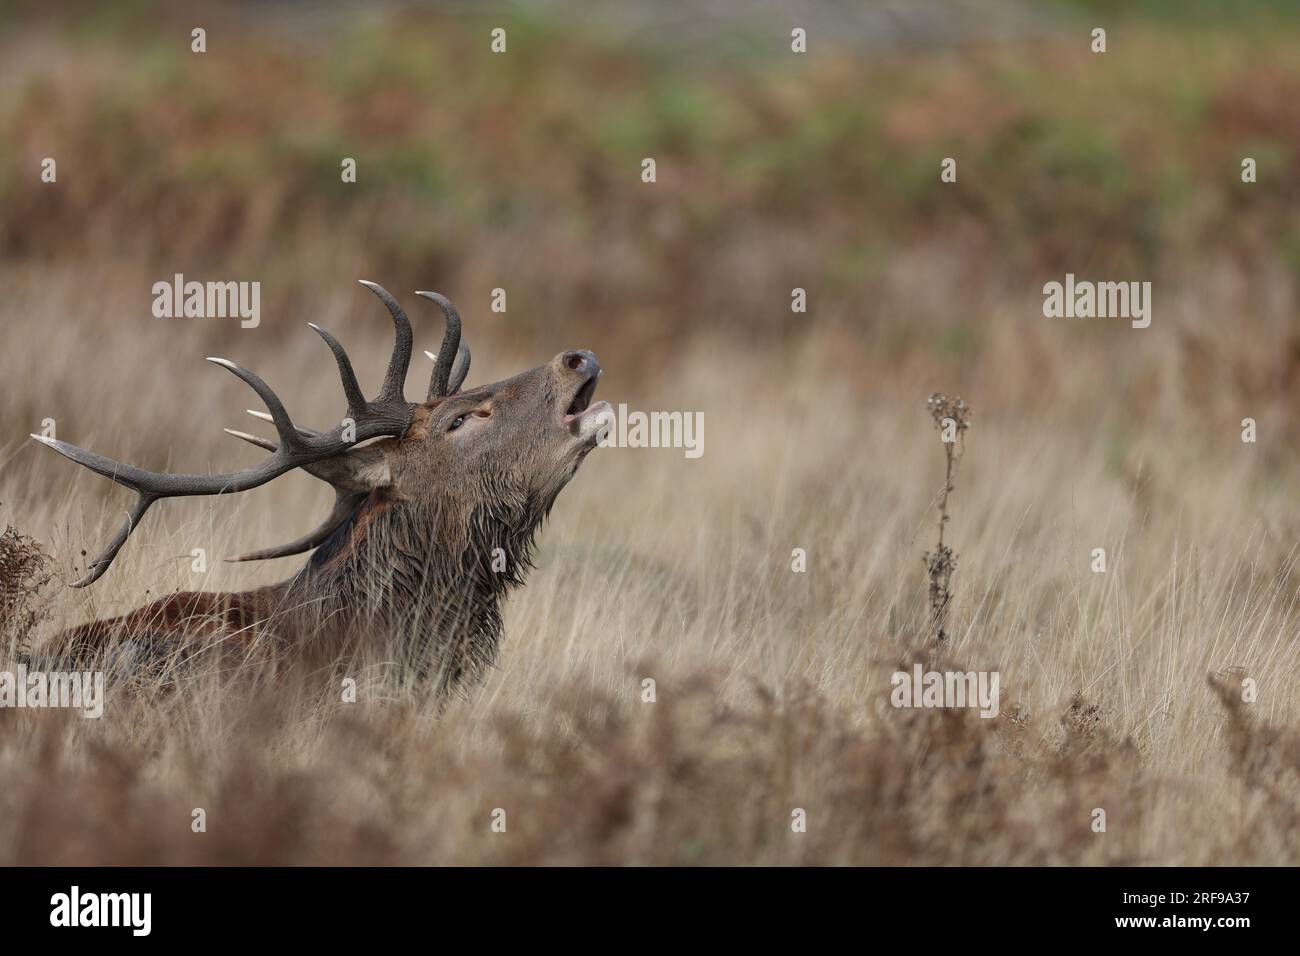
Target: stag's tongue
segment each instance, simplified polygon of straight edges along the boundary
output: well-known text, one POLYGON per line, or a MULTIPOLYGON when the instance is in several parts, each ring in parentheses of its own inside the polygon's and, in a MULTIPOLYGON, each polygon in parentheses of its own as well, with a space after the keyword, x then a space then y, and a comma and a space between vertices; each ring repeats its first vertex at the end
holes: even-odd
POLYGON ((597 435, 606 426, 613 427, 615 423, 614 413, 608 402, 602 400, 591 405, 582 411, 575 414, 569 414, 564 417, 564 422, 575 436, 585 440, 597 435))

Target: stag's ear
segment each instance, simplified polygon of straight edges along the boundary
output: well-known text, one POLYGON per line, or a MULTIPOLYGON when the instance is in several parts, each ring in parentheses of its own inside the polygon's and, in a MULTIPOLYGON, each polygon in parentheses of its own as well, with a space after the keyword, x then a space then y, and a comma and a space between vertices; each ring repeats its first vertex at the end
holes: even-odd
POLYGON ((339 490, 354 493, 367 493, 375 489, 390 486, 393 482, 383 442, 353 449, 327 459, 321 460, 303 469, 339 490))
MULTIPOLYGON (((234 562, 274 559, 298 554, 314 549, 323 543, 340 527, 350 519, 371 491, 392 485, 392 479, 385 449, 386 441, 349 450, 304 466, 304 470, 333 486, 336 494, 335 505, 323 523, 303 537, 283 545, 259 550, 226 560, 234 562)), ((229 434, 274 452, 275 443, 247 433, 226 429, 229 434)), ((262 417, 261 413, 249 412, 256 417, 262 417)))
MULTIPOLYGON (((383 442, 347 450, 318 461, 302 466, 305 471, 333 486, 341 492, 362 493, 391 485, 392 481, 383 442)), ((244 432, 226 428, 226 433, 273 452, 278 448, 277 443, 244 432)), ((297 428, 298 433, 311 437, 318 437, 320 433, 304 428, 297 428)), ((249 410, 247 414, 260 419, 270 418, 266 414, 255 410, 249 410)))

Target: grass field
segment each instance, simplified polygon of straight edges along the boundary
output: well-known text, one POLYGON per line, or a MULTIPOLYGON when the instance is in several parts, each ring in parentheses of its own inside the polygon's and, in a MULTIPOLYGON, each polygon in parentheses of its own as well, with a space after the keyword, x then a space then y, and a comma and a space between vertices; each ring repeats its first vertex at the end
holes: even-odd
MULTIPOLYGON (((17 542, 0 551, 0 600, 11 667, 13 646, 174 590, 243 590, 289 577, 298 563, 226 565, 218 558, 299 536, 329 510, 329 489, 298 473, 236 498, 169 501, 154 509, 101 582, 81 592, 63 587, 120 522, 127 494, 25 438, 53 418, 60 438, 153 469, 220 471, 258 460, 221 428, 248 428, 246 388, 201 360, 215 353, 257 370, 309 425, 332 421, 342 407, 334 367, 306 321, 338 334, 372 390, 391 344, 388 319, 355 278, 379 280, 408 303, 420 348, 434 348, 442 325, 408 291, 436 287, 458 302, 475 356, 470 382, 492 382, 573 347, 594 349, 605 367, 598 396, 633 408, 702 411, 706 453, 691 461, 678 449, 596 449, 557 503, 527 586, 509 602, 501 664, 483 685, 443 702, 367 669, 354 704, 318 674, 200 673, 180 688, 110 695, 103 719, 0 707, 0 863, 1295 864, 1300 861, 1300 615, 1297 599, 1300 343, 1297 327, 1300 21, 1268 3, 1244 16, 1177 17, 1159 3, 1121 20, 1104 4, 1059 4, 1004 41, 924 40, 866 53, 849 43, 789 54, 789 25, 772 22, 771 48, 705 60, 538 16, 508 18, 509 53, 488 53, 489 18, 415 10, 362 17, 341 6, 304 29, 234 11, 212 19, 206 55, 189 52, 190 16, 143 7, 56 23, 21 5, 2 7, 0 109, 0 520, 39 541, 55 579, 41 588, 23 579, 17 542), (934 547, 945 454, 925 403, 935 390, 963 396, 973 409, 944 538, 958 554, 946 648, 933 648, 924 555, 934 547), (1153 282, 1153 323, 1043 318, 1041 286, 1064 275, 1153 282), (1000 713, 892 708, 890 676, 915 664, 1001 674, 1000 713), (153 318, 150 285, 180 272, 198 280, 260 279, 263 321, 153 318), (1111 50, 1090 54, 1087 30, 1104 15, 1111 50), (358 158, 358 183, 339 182, 340 159, 358 158), (1241 157, 1258 159, 1259 182, 1241 183, 1241 157), (945 156, 958 158, 958 183, 938 181, 945 156), (58 158, 58 183, 39 181, 45 156, 58 158), (657 158, 658 182, 640 182, 642 157, 657 158), (807 289, 808 313, 790 312, 793 287, 807 289), (508 289, 506 313, 488 308, 495 287, 508 289), (207 572, 192 571, 193 548, 212 555, 207 572)), ((416 363, 407 394, 422 393, 429 367, 416 363)))

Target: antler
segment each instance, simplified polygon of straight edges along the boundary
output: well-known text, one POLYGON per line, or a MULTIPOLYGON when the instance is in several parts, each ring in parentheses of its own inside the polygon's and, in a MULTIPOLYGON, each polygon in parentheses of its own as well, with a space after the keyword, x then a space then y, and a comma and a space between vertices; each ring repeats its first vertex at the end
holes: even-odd
MULTIPOLYGON (((80 464, 136 492, 136 500, 125 522, 103 552, 92 562, 87 575, 72 585, 83 588, 102 576, 151 505, 162 498, 235 493, 253 489, 293 469, 311 465, 339 455, 361 441, 384 436, 402 436, 410 424, 413 408, 403 397, 402 389, 412 350, 412 331, 405 313, 388 292, 376 284, 362 281, 386 305, 395 325, 395 344, 380 395, 368 402, 360 390, 345 350, 329 333, 313 325, 335 355, 347 403, 347 420, 324 434, 295 427, 276 394, 255 374, 219 357, 207 359, 231 371, 253 389, 264 402, 280 439, 269 458, 249 469, 214 475, 157 473, 137 468, 61 441, 36 435, 30 436, 80 464)), ((450 311, 443 351, 452 335, 454 309, 450 311)), ((459 341, 459 317, 455 317, 455 339, 459 341)), ((343 504, 342 500, 336 504, 336 513, 343 504)))
MULTIPOLYGON (((455 363, 451 371, 451 375, 445 391, 445 395, 453 395, 459 390, 468 374, 471 358, 469 347, 462 342, 459 347, 455 363)), ((430 359, 436 362, 438 357, 432 352, 425 350, 425 355, 430 359)))
MULTIPOLYGON (((295 555, 318 548, 349 520, 369 493, 391 481, 383 453, 378 449, 360 448, 305 466, 304 470, 334 487, 336 498, 331 512, 317 528, 298 539, 283 545, 258 550, 228 560, 236 562, 271 559, 295 555)), ((461 320, 455 307, 441 294, 430 292, 416 292, 438 303, 446 319, 446 329, 438 355, 424 351, 435 364, 426 401, 454 394, 465 381, 470 367, 470 350, 461 340, 461 320)), ((335 354, 349 402, 360 393, 345 352, 332 336, 313 325, 335 354)), ((275 442, 226 428, 227 433, 275 453, 279 447, 275 442)), ((381 287, 364 283, 379 295, 396 319, 402 312, 400 306, 381 287)), ((390 375, 384 386, 386 394, 395 381, 399 392, 401 379, 390 375)), ((250 410, 249 414, 263 420, 274 421, 267 413, 250 410)), ((299 427, 298 433, 311 436, 319 433, 299 427)))
POLYGON ((426 352, 435 361, 426 401, 452 394, 459 388, 468 372, 470 357, 468 348, 460 349, 461 321, 456 308, 440 293, 418 290, 415 294, 432 300, 439 306, 445 317, 446 327, 443 340, 436 357, 426 352), (456 360, 456 369, 453 374, 453 360, 456 360), (463 356, 463 367, 460 361, 463 356))
MULTIPOLYGON (((289 556, 312 550, 324 543, 337 529, 349 519, 371 490, 389 484, 392 479, 382 451, 377 445, 351 450, 321 461, 303 466, 303 470, 332 485, 336 495, 335 504, 325 521, 310 533, 284 545, 262 549, 225 560, 232 562, 264 560, 289 556)), ((244 432, 226 428, 226 433, 273 452, 278 449, 277 443, 244 432)), ((248 414, 263 420, 270 420, 270 416, 265 413, 249 409, 248 414)), ((298 428, 299 433, 311 435, 319 434, 308 429, 298 428)))

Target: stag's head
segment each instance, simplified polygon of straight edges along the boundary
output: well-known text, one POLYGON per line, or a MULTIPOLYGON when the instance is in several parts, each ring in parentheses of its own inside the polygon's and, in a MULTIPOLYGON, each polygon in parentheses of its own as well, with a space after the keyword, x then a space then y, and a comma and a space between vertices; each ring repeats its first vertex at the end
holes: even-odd
POLYGON ((404 310, 388 292, 374 283, 362 282, 383 301, 394 322, 397 339, 381 391, 374 399, 364 398, 343 346, 326 331, 312 324, 335 356, 348 409, 339 423, 325 432, 294 425, 275 393, 256 375, 222 359, 210 359, 251 385, 268 409, 252 414, 274 424, 279 441, 227 429, 232 434, 272 452, 258 466, 221 475, 174 475, 145 471, 57 440, 33 436, 62 454, 135 491, 138 499, 126 522, 77 587, 100 578, 152 502, 167 497, 218 494, 248 490, 298 467, 333 485, 337 504, 323 524, 297 541, 245 555, 235 560, 254 560, 303 553, 337 538, 336 532, 355 519, 363 503, 391 513, 416 511, 437 521, 420 526, 459 539, 427 542, 430 547, 464 547, 474 543, 464 534, 477 527, 481 544, 509 536, 530 535, 596 442, 611 413, 606 402, 591 402, 601 368, 593 352, 565 351, 547 363, 495 384, 461 390, 470 367, 470 352, 461 340, 461 320, 451 303, 437 293, 417 292, 438 304, 447 325, 434 365, 425 401, 409 404, 402 395, 414 337, 404 310))
POLYGON ((434 398, 416 409, 406 439, 394 443, 387 453, 393 485, 402 495, 417 499, 431 495, 463 510, 493 509, 502 516, 513 511, 521 521, 530 514, 544 514, 597 441, 599 432, 610 411, 607 402, 591 402, 601 370, 595 355, 587 350, 565 351, 544 364, 502 381, 434 398))

